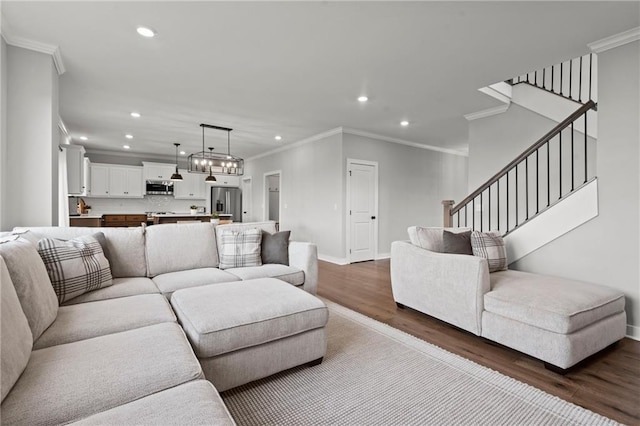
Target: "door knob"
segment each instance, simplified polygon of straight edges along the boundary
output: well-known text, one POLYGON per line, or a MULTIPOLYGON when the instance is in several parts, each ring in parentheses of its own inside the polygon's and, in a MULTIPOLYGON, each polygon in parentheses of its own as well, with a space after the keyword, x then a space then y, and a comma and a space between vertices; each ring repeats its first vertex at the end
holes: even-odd
POLYGON ((374 220, 376 219, 376 216, 371 216, 371 219, 374 220))

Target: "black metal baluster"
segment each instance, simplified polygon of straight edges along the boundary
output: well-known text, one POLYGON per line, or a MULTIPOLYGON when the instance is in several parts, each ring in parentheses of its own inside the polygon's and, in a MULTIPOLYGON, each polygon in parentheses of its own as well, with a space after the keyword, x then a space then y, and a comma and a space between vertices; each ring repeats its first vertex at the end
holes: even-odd
POLYGON ((489 186, 488 191, 488 230, 491 231, 491 186, 489 186))
POLYGON ((580 63, 579 82, 579 96, 578 101, 581 102, 582 102, 582 78, 583 66, 582 61, 583 63, 583 58, 581 55, 580 59, 580 63))
POLYGON ((549 141, 546 142, 547 152, 547 207, 551 206, 550 205, 550 146, 549 141))
POLYGON ((480 230, 482 233, 483 229, 483 212, 484 208, 483 201, 483 194, 481 191, 480 196, 480 230))
POLYGON ((536 200, 536 214, 539 213, 539 149, 536 149, 536 200))
POLYGON ((455 214, 457 214, 457 226, 460 227, 460 211, 459 211, 455 214))
POLYGON ((506 177, 506 226, 506 230, 508 233, 509 229, 509 172, 507 172, 506 177))
POLYGON ((559 188, 559 195, 558 199, 562 199, 562 131, 560 131, 559 136, 559 188))
POLYGON ((547 67, 543 68, 543 89, 546 89, 546 68, 547 67))
POLYGON ((570 60, 570 68, 569 73, 570 71, 569 86, 569 98, 572 99, 573 99, 572 86, 573 75, 572 68, 573 60, 574 59, 570 60))
POLYGON ((475 198, 473 198, 472 201, 472 230, 475 230, 475 198))
POLYGON ((500 189, 499 184, 500 180, 498 179, 496 183, 497 183, 497 208, 496 206, 497 214, 497 222, 498 226, 497 228, 499 231, 500 227, 500 189))
POLYGON ((563 96, 563 67, 564 63, 563 61, 560 65, 560 84, 559 91, 561 96, 563 96))
POLYGON ((574 180, 574 122, 572 122, 571 125, 571 190, 572 192, 575 188, 574 180))
POLYGON ((587 125, 587 112, 585 112, 584 116, 585 120, 584 131, 584 161, 585 174, 584 183, 586 183, 588 179, 587 165, 588 159, 587 160, 588 152, 588 146, 587 125))
POLYGON ((516 164, 515 169, 515 227, 517 227, 519 223, 519 216, 518 212, 519 202, 518 192, 519 188, 518 179, 518 164, 516 164))
POLYGON ((537 79, 538 71, 536 70, 534 74, 534 85, 537 86, 537 79))
POLYGON ((528 158, 530 157, 526 157, 525 160, 525 192, 526 200, 525 204, 526 208, 526 220, 530 219, 529 218, 529 193, 528 188, 529 190, 528 175, 529 175, 528 168, 528 158))
POLYGON ((468 212, 467 208, 468 204, 465 204, 465 227, 469 226, 468 225, 468 212))
POLYGON ((551 69, 551 90, 554 94, 555 93, 554 80, 554 70, 555 66, 552 66, 551 69))

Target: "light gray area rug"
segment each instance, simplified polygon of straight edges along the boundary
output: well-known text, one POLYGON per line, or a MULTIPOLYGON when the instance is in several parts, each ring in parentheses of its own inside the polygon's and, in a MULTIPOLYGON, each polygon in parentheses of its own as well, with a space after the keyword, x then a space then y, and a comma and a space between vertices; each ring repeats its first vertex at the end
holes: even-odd
POLYGON ((299 367, 223 393, 224 402, 239 425, 427 425, 472 424, 495 425, 601 425, 618 424, 611 420, 472 362, 391 327, 326 300, 330 310, 327 354, 322 364, 314 367, 299 367))

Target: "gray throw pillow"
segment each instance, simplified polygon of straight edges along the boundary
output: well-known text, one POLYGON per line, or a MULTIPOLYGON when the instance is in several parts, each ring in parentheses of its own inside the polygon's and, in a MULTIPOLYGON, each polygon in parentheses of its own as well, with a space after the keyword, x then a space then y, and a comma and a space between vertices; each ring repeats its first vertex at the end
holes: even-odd
POLYGON ((469 255, 473 255, 473 252, 471 242, 471 231, 464 232, 460 233, 455 233, 444 230, 443 233, 443 253, 462 254, 469 255))
POLYGON ((291 231, 284 231, 272 234, 262 230, 261 256, 263 264, 280 264, 289 265, 289 257, 288 250, 290 234, 291 231))

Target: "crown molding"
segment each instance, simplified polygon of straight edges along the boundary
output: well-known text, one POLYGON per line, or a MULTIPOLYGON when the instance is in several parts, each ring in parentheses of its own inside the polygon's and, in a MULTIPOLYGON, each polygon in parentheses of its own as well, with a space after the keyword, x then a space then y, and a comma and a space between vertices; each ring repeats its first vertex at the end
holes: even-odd
POLYGON ((172 164, 175 164, 175 157, 171 155, 166 155, 150 153, 140 153, 128 151, 127 152, 121 151, 115 151, 103 149, 97 149, 85 147, 86 154, 105 155, 118 157, 133 158, 140 159, 141 161, 154 160, 161 160, 168 161, 170 160, 172 164))
POLYGON ((507 111, 511 103, 503 105, 471 113, 464 115, 464 117, 467 121, 471 121, 503 113, 507 111))
POLYGON ((255 160, 278 153, 299 147, 331 136, 342 133, 343 131, 342 127, 338 127, 327 131, 304 139, 294 143, 289 144, 285 146, 279 147, 261 154, 256 155, 245 159, 245 162, 255 160))
POLYGON ((627 31, 587 44, 587 45, 593 53, 600 53, 635 41, 640 40, 640 27, 636 27, 627 31))
POLYGON ((430 150, 438 152, 467 157, 468 153, 467 152, 450 149, 424 144, 413 142, 391 137, 376 134, 356 129, 348 128, 343 128, 343 133, 370 138, 387 142, 399 144, 416 148, 430 150))
POLYGON ((58 74, 58 75, 62 75, 66 70, 60 51, 59 46, 53 45, 32 40, 22 37, 14 35, 3 16, 2 19, 2 36, 7 44, 13 46, 51 55, 58 74))
POLYGON ((66 146, 71 144, 71 138, 66 127, 66 126, 61 118, 62 117, 58 117, 58 127, 63 134, 64 134, 65 142, 66 146))

